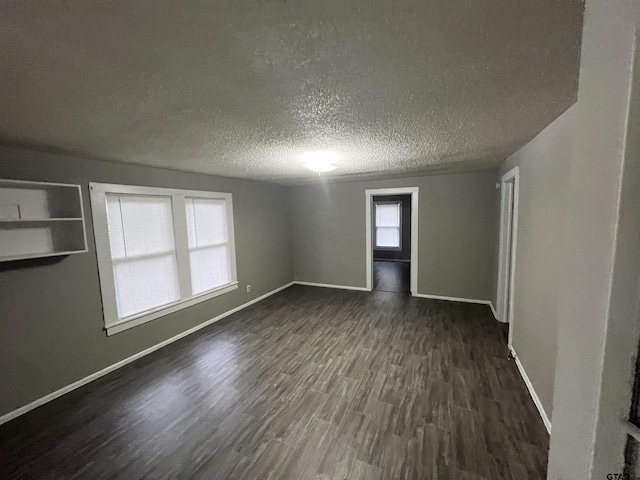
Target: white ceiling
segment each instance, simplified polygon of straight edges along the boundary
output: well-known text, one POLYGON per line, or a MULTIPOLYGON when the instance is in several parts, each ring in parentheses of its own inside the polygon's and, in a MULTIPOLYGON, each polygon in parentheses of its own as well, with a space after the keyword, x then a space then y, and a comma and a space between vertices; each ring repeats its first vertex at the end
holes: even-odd
POLYGON ((576 100, 582 11, 582 0, 326 0, 181 1, 161 0, 81 0, 59 1, 24 0, 3 3, 0 19, 0 144, 76 154, 86 157, 220 175, 298 183, 318 176, 301 166, 301 155, 308 150, 327 149, 339 154, 338 168, 325 176, 399 174, 420 172, 487 168, 499 162, 529 140, 576 100))

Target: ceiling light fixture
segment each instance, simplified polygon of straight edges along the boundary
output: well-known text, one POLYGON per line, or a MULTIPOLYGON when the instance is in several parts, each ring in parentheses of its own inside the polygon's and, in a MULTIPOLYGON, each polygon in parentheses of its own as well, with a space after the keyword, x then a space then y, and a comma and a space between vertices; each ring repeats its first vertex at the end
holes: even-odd
POLYGON ((314 151, 303 154, 303 166, 318 173, 331 171, 337 168, 336 166, 330 163, 338 158, 337 154, 329 151, 314 151))

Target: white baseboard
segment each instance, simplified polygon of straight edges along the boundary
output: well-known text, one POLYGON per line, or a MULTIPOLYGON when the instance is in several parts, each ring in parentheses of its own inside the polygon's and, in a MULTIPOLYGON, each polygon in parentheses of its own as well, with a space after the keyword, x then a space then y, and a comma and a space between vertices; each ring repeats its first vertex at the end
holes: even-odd
POLYGON ((499 321, 498 316, 496 309, 493 304, 493 302, 490 302, 489 304, 495 319, 499 321))
MULTIPOLYGON (((487 305, 491 308, 494 316, 497 320, 497 313, 491 301, 487 300, 483 300, 455 297, 433 295, 421 294, 419 293, 412 296, 423 298, 450 301, 469 303, 487 305)), ((298 281, 294 281, 293 284, 317 287, 362 291, 371 291, 364 287, 360 287, 340 285, 298 281)))
POLYGON ((328 288, 340 289, 360 291, 370 291, 365 287, 360 287, 340 285, 308 282, 300 281, 294 281, 293 284, 303 285, 308 286, 328 288))
POLYGON ((551 434, 551 422, 544 409, 540 400, 538 396, 517 355, 515 351, 512 346, 509 346, 509 349, 514 359, 520 374, 523 379, 532 398, 537 408, 545 426, 549 434, 551 434))
POLYGON ((423 294, 418 293, 413 296, 423 298, 459 302, 488 305, 491 306, 491 302, 487 300, 482 300, 465 298, 457 297, 444 296, 423 294))
POLYGON ((28 412, 63 395, 89 383, 128 364, 165 346, 189 335, 222 319, 262 300, 293 285, 294 281, 282 286, 243 304, 202 323, 177 335, 144 350, 75 382, 51 393, 0 417, 0 425, 28 412))
POLYGON ((417 294, 413 296, 424 298, 440 300, 459 302, 487 305, 491 308, 494 318, 499 321, 498 318, 497 312, 492 302, 488 300, 471 299, 467 298, 454 297, 433 295, 421 294, 417 294))
MULTIPOLYGON (((487 300, 483 300, 455 297, 433 295, 421 294, 419 293, 412 296, 423 298, 450 301, 469 303, 487 305, 490 307, 495 319, 498 319, 496 310, 491 301, 487 300)), ((371 291, 364 287, 345 286, 343 285, 327 284, 298 281, 294 281, 293 284, 327 288, 343 289, 347 290, 366 291, 371 291)))

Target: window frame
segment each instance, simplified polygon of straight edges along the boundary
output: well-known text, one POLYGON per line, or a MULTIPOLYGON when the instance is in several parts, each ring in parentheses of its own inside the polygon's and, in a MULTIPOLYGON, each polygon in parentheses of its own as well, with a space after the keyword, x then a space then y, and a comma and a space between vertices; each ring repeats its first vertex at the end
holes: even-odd
POLYGON ((401 251, 403 243, 402 232, 402 202, 398 200, 381 200, 379 201, 374 201, 373 223, 374 225, 374 242, 373 246, 374 250, 397 251, 401 251), (396 228, 394 227, 378 227, 377 222, 377 209, 378 205, 397 205, 398 209, 398 240, 399 238, 398 247, 380 246, 377 245, 378 237, 378 228, 396 228))
POLYGON ((100 286, 101 290, 104 327, 108 335, 118 333, 229 292, 238 288, 232 195, 228 193, 168 188, 99 183, 91 182, 89 186, 100 286), (174 238, 180 295, 180 300, 124 318, 119 318, 117 309, 116 296, 107 214, 106 199, 107 195, 171 196, 174 238), (188 238, 187 231, 186 198, 200 198, 224 200, 226 210, 230 282, 198 294, 192 294, 188 238))

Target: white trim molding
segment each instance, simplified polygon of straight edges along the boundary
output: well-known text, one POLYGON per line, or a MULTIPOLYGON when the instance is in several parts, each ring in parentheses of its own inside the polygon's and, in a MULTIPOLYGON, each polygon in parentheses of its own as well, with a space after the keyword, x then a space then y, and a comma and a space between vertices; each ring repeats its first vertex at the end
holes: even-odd
POLYGON ((437 295, 421 294, 419 293, 415 295, 416 297, 448 301, 470 303, 487 305, 491 306, 491 301, 487 300, 472 299, 468 298, 459 297, 443 296, 437 295))
POLYGON ((138 318, 125 319, 105 327, 107 337, 153 320, 213 298, 220 295, 230 292, 238 288, 238 281, 231 284, 224 285, 213 290, 184 301, 168 306, 163 306, 156 310, 145 312, 138 318))
POLYGON ((434 295, 422 294, 416 294, 415 297, 439 300, 447 301, 468 303, 485 305, 489 306, 495 319, 498 319, 496 311, 492 301, 488 300, 483 300, 466 298, 434 295))
POLYGON ((329 284, 319 283, 300 281, 294 281, 293 284, 308 286, 325 288, 342 289, 346 290, 365 291, 369 291, 371 290, 365 287, 361 287, 341 285, 329 284))
MULTIPOLYGON (((496 312, 492 302, 488 300, 484 300, 456 297, 432 295, 416 293, 414 296, 420 298, 467 303, 486 305, 490 307, 495 318, 496 316, 496 312)), ((327 288, 340 289, 358 291, 370 291, 370 289, 363 287, 350 286, 344 285, 329 284, 301 281, 294 281, 293 284, 316 287, 327 288)))
POLYGON ((525 371, 523 366, 520 361, 515 351, 511 345, 509 345, 509 349, 514 360, 520 374, 523 379, 531 397, 538 411, 549 434, 551 434, 551 422, 533 386, 533 385, 525 371))
POLYGON ((520 177, 519 168, 516 166, 501 177, 501 205, 500 222, 498 278, 497 293, 497 306, 498 320, 509 324, 508 345, 512 344, 514 325, 515 279, 518 227, 519 193, 520 177), (508 231, 511 231, 510 243, 506 243, 509 238, 508 231), (513 184, 513 189, 507 189, 508 184, 513 184))
POLYGON ((418 284, 418 258, 419 202, 419 187, 397 187, 399 188, 366 189, 365 194, 366 206, 365 210, 366 214, 366 255, 365 259, 366 263, 366 291, 372 291, 373 287, 373 273, 372 269, 373 257, 372 213, 372 201, 374 195, 396 195, 411 194, 411 256, 410 279, 410 291, 413 296, 417 296, 418 284))
POLYGON ((489 304, 495 319, 499 321, 497 312, 495 307, 493 303, 494 302, 489 302, 489 304))
POLYGON ((63 395, 83 386, 136 360, 166 346, 239 311, 292 286, 294 282, 290 282, 239 306, 232 309, 153 346, 146 349, 116 363, 53 392, 0 417, 0 425, 20 416, 63 395))

